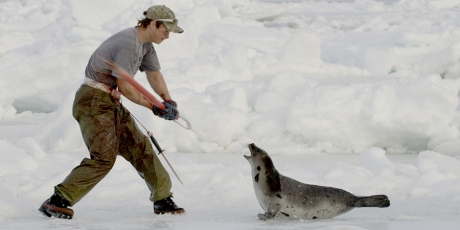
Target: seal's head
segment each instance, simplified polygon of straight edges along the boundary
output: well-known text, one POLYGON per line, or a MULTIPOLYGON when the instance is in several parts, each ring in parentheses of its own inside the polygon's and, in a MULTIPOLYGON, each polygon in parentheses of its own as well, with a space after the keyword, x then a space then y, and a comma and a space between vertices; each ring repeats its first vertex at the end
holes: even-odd
POLYGON ((250 149, 251 155, 249 156, 245 156, 247 155, 243 156, 248 160, 252 167, 259 167, 257 166, 264 167, 269 167, 269 168, 273 167, 273 164, 271 159, 267 152, 262 149, 258 147, 253 143, 248 145, 249 151, 250 149))
POLYGON ((247 145, 252 155, 248 156, 244 156, 249 162, 251 166, 254 186, 258 187, 256 195, 259 191, 266 195, 268 194, 277 193, 281 190, 280 179, 280 175, 276 169, 270 157, 267 152, 262 149, 258 148, 254 143, 247 145))
POLYGON ((268 155, 264 150, 259 148, 253 143, 251 144, 249 144, 248 147, 251 153, 251 155, 249 156, 244 155, 244 156, 250 163, 256 159, 257 158, 259 159, 263 157, 264 156, 268 156, 268 155))

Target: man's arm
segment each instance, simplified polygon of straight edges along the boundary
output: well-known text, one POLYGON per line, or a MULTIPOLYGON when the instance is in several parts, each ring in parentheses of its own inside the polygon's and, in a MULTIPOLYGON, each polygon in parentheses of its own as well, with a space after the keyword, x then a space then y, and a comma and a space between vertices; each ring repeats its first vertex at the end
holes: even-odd
POLYGON ((149 99, 145 96, 127 81, 120 78, 116 78, 118 89, 121 93, 124 96, 133 102, 148 108, 152 111, 153 105, 149 99))
POLYGON ((170 101, 172 100, 165 82, 163 76, 160 71, 145 71, 147 76, 148 81, 150 85, 155 92, 157 94, 165 101, 170 101))
POLYGON ((148 108, 153 111, 155 115, 168 120, 173 120, 178 119, 179 115, 177 108, 177 104, 172 100, 170 96, 164 80, 160 72, 158 71, 146 73, 149 83, 157 94, 161 95, 161 97, 166 101, 162 103, 167 107, 163 110, 162 110, 152 104, 149 99, 127 81, 120 78, 116 78, 118 89, 123 95, 133 102, 148 108))

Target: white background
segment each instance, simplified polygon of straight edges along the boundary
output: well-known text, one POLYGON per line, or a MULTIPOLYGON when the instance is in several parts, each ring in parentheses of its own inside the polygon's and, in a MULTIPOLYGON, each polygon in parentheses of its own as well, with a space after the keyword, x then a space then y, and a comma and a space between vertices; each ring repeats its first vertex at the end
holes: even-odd
MULTIPOLYGON (((170 1, 74 0, 0 0, 0 229, 329 229, 457 229, 460 223, 460 142, 458 100, 460 85, 460 0, 313 1, 185 0, 170 1), (108 176, 80 202, 74 206, 75 215, 72 221, 45 218, 36 209, 53 193, 53 189, 88 153, 82 140, 78 125, 71 115, 74 94, 83 81, 86 62, 99 44, 111 35, 125 28, 134 26, 148 7, 163 3, 174 10, 184 33, 172 35, 160 45, 155 45, 170 92, 178 104, 180 113, 192 123, 192 130, 185 130, 176 124, 154 117, 151 112, 124 99, 123 103, 157 138, 185 185, 181 185, 172 173, 174 200, 188 212, 182 216, 155 216, 147 187, 130 165, 120 157, 108 176), (249 165, 243 157, 249 143, 255 143, 271 155, 278 170, 285 175, 306 183, 338 187, 359 195, 387 194, 392 205, 385 209, 370 208, 356 209, 333 219, 312 221, 280 219, 265 222, 257 220, 257 214, 262 212, 253 192, 249 165)), ((141 84, 148 85, 143 72, 134 76, 141 84)))

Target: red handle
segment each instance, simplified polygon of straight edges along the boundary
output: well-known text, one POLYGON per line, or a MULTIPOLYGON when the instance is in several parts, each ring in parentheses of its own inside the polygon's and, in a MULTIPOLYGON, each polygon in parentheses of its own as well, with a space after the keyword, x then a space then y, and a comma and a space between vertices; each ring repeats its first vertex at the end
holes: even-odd
POLYGON ((152 103, 157 107, 163 110, 165 109, 165 105, 161 102, 141 85, 136 81, 135 81, 133 77, 122 68, 112 61, 107 61, 109 60, 101 59, 110 65, 116 73, 117 72, 125 80, 135 87, 138 90, 145 96, 149 99, 151 103, 152 103))

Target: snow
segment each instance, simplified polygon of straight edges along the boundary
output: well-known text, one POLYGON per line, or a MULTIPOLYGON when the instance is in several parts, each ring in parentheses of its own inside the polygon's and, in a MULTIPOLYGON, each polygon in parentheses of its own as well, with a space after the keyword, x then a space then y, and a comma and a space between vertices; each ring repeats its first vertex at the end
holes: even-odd
MULTIPOLYGON (((460 117, 459 102, 460 80, 460 0, 321 0, 311 1, 289 0, 229 0, 221 1, 199 0, 142 0, 133 2, 120 0, 21 0, 0 0, 0 159, 0 229, 157 229, 421 229, 458 229, 460 210, 460 117), (88 154, 77 124, 71 114, 74 95, 83 80, 84 69, 91 54, 104 39, 125 28, 134 26, 144 10, 156 4, 164 4, 174 10, 185 33, 170 35, 170 39, 156 46, 165 79, 182 116, 190 121, 192 129, 187 131, 174 123, 158 119, 150 112, 124 99, 123 103, 156 138, 184 183, 180 184, 171 171, 175 201, 188 212, 181 216, 154 216, 148 189, 129 163, 119 158, 109 175, 75 207, 74 220, 47 219, 36 210, 53 193, 53 188, 88 154), (387 194, 392 204, 386 209, 368 208, 356 209, 333 219, 315 221, 280 219, 264 222, 256 218, 261 211, 253 190, 248 162, 243 158, 249 143, 254 143, 267 151, 282 174, 306 183, 342 188, 358 195, 387 194)), ((134 76, 141 84, 148 85, 143 73, 134 76)))

